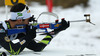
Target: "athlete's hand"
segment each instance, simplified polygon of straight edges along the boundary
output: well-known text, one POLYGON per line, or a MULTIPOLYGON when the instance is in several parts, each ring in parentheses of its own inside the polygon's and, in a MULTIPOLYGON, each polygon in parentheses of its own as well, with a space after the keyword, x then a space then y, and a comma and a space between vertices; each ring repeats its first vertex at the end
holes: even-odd
POLYGON ((36 36, 36 29, 38 28, 31 26, 26 26, 26 35, 28 35, 32 37, 33 38, 37 37, 36 36))
POLYGON ((70 26, 70 22, 68 20, 68 22, 64 19, 62 19, 61 24, 62 25, 58 28, 53 30, 56 31, 61 31, 66 29, 70 26))

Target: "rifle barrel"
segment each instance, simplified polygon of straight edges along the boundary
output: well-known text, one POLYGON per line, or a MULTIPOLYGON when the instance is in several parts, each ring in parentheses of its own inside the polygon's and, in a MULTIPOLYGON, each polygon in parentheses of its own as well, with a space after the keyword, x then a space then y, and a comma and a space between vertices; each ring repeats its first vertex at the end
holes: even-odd
POLYGON ((74 21, 69 21, 72 22, 83 22, 87 20, 76 20, 74 21))

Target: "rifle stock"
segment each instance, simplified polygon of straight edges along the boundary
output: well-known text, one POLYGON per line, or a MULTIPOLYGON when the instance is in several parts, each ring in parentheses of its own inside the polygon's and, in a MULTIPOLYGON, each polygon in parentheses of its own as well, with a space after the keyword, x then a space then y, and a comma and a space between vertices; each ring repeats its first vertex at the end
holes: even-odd
MULTIPOLYGON (((42 24, 32 25, 30 26, 36 27, 38 29, 45 30, 44 33, 47 33, 48 32, 47 28, 51 29, 55 29, 59 27, 60 27, 61 23, 60 22, 58 23, 46 23, 42 24)), ((16 29, 7 29, 7 34, 8 36, 14 34, 16 34, 26 32, 26 29, 24 28, 18 28, 16 29)), ((19 24, 18 26, 20 26, 19 24)), ((24 24, 23 26, 25 26, 24 24)), ((22 26, 22 25, 21 24, 21 26, 22 26)))

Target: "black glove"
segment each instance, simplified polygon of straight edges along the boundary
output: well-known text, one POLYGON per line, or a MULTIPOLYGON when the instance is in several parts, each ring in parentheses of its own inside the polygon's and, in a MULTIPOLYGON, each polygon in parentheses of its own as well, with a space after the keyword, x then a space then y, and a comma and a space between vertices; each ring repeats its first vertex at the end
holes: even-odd
POLYGON ((32 27, 27 25, 26 28, 26 36, 22 38, 20 38, 20 41, 23 41, 23 39, 26 43, 27 46, 36 36, 36 30, 37 28, 32 26, 32 27))
POLYGON ((59 28, 55 29, 54 30, 55 34, 61 31, 66 29, 70 26, 70 22, 68 20, 68 22, 64 19, 62 19, 61 24, 61 26, 59 28))
POLYGON ((68 22, 64 19, 62 19, 61 23, 61 27, 59 27, 60 30, 64 30, 70 26, 70 22, 68 20, 68 22))
POLYGON ((27 34, 28 38, 33 39, 36 37, 36 29, 38 28, 31 26, 26 26, 26 36, 27 34))

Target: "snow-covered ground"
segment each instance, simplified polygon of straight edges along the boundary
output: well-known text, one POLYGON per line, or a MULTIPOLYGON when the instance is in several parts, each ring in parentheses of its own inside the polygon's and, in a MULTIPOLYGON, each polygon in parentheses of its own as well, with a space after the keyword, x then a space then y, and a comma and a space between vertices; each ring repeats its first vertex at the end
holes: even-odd
MULTIPOLYGON (((34 52, 30 50, 26 49, 19 55, 16 56, 83 56, 81 55, 86 56, 100 56, 100 44, 99 46, 100 40, 100 29, 99 31, 100 27, 99 25, 100 23, 100 15, 99 17, 100 13, 100 0, 90 0, 89 3, 89 7, 84 9, 83 7, 82 9, 82 5, 78 5, 72 8, 67 9, 63 9, 60 7, 55 7, 53 8, 53 12, 57 14, 61 20, 61 18, 65 18, 67 21, 78 20, 85 19, 84 14, 91 14, 91 21, 97 25, 93 25, 89 23, 83 22, 81 22, 71 23, 70 27, 64 31, 60 32, 52 41, 42 52, 34 52)), ((29 6, 32 14, 35 15, 36 19, 38 17, 40 13, 45 12, 47 11, 47 7, 45 5, 43 6, 42 4, 42 6, 37 3, 33 3, 31 4, 33 5, 29 6)), ((4 13, 5 13, 4 7, 0 7, 0 21, 6 20, 5 19, 6 17, 4 13)), ((37 35, 37 39, 39 40, 44 37, 42 36, 37 35)), ((9 55, 10 55, 9 53, 2 48, 1 50, 0 48, 0 52, 4 51, 5 52, 9 55)), ((8 15, 8 19, 10 16, 11 15, 8 15)))

